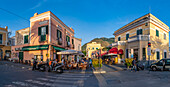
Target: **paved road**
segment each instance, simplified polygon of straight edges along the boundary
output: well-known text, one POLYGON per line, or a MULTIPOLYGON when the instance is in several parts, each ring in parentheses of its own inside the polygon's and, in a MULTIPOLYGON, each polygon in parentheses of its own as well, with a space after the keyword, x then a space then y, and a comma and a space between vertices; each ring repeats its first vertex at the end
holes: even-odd
POLYGON ((59 74, 50 72, 46 72, 34 71, 27 69, 30 67, 21 64, 17 64, 8 62, 4 62, 0 61, 0 87, 82 87, 86 86, 87 87, 89 84, 86 83, 91 83, 90 86, 92 87, 96 86, 95 87, 99 86, 95 83, 97 83, 97 81, 95 77, 95 75, 89 73, 85 74, 79 73, 67 73, 59 74))
POLYGON ((132 72, 129 70, 125 70, 121 71, 122 69, 123 68, 113 65, 108 65, 110 66, 104 65, 103 68, 109 72, 101 74, 84 73, 86 74, 78 73, 66 73, 60 74, 48 72, 32 71, 28 69, 30 67, 29 66, 7 62, 4 62, 0 61, 0 87, 151 87, 149 86, 158 87, 170 87, 170 71, 166 71, 162 72, 160 71, 152 72, 146 71, 132 72))

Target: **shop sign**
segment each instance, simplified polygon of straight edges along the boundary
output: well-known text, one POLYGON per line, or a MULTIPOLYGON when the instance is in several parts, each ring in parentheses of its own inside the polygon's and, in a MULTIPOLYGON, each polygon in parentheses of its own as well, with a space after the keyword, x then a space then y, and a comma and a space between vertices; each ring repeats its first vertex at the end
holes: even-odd
POLYGON ((148 55, 151 55, 151 48, 147 48, 147 51, 148 55))
POLYGON ((44 20, 46 21, 39 22, 40 25, 48 23, 48 20, 44 20))

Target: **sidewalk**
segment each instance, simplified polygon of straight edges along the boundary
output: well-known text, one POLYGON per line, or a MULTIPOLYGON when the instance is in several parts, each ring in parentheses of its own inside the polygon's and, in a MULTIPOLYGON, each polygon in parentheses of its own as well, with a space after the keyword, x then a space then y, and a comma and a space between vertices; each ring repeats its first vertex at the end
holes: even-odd
POLYGON ((125 65, 120 64, 112 65, 103 64, 102 69, 106 71, 107 72, 114 72, 126 70, 126 69, 125 65))

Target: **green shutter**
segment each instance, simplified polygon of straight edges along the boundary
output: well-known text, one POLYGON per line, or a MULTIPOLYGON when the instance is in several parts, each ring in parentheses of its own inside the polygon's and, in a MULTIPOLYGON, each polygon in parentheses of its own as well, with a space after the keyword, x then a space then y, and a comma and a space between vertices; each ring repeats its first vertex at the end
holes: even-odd
POLYGON ((25 36, 24 37, 24 43, 28 43, 28 35, 27 35, 25 36))
POLYGON ((156 36, 160 37, 159 36, 159 32, 160 31, 156 30, 156 36))
POLYGON ((62 32, 60 30, 60 38, 62 38, 62 32))
POLYGON ((48 24, 46 27, 46 34, 48 34, 48 24))
POLYGON ((142 29, 140 29, 140 33, 142 36, 142 29))
POLYGON ((45 41, 46 39, 46 35, 41 35, 41 41, 45 41))
POLYGON ((57 30, 57 38, 59 38, 59 30, 57 30))
POLYGON ((41 27, 38 27, 38 34, 40 37, 41 33, 41 27))
POLYGON ((129 34, 126 34, 126 40, 128 40, 129 36, 129 34))
POLYGON ((74 39, 72 39, 72 44, 74 44, 74 39))
POLYGON ((2 34, 0 34, 0 44, 2 44, 2 34))
POLYGON ((139 30, 137 30, 137 35, 139 35, 139 30))

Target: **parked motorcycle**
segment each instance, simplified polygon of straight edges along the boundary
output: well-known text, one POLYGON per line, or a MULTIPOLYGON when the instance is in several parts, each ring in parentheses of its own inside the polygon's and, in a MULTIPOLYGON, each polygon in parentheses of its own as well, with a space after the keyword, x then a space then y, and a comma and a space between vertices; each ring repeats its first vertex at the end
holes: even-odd
POLYGON ((63 73, 63 66, 65 66, 59 63, 57 64, 54 65, 56 66, 51 65, 49 66, 48 71, 49 72, 53 71, 59 73, 63 73))

